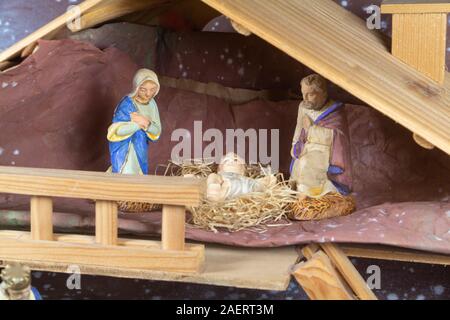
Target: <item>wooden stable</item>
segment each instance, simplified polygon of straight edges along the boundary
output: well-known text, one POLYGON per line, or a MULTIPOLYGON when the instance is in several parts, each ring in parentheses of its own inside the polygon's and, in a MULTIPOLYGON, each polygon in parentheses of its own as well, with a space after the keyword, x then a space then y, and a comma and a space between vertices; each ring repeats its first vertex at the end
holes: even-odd
MULTIPOLYGON (((184 245, 184 206, 199 204, 203 187, 200 181, 180 178, 114 176, 102 173, 0 167, 0 192, 31 195, 31 232, 0 231, 0 260, 23 262, 38 270, 65 271, 68 264, 80 264, 84 273, 213 284, 263 289, 282 290, 288 286, 290 276, 289 265, 293 275, 311 299, 377 299, 346 256, 450 265, 449 256, 387 247, 343 244, 340 248, 334 244, 310 245, 303 247, 300 257, 307 260, 296 265, 297 256, 292 248, 258 250, 208 246, 206 253, 208 261, 205 272, 201 273, 206 251, 202 245, 184 245), (139 201, 163 204, 162 242, 122 239, 117 238, 117 200, 139 201), (52 226, 52 197, 66 197, 96 200, 96 236, 54 234, 52 226), (262 273, 260 265, 266 265, 262 273)), ((393 29, 392 46, 379 32, 369 30, 364 22, 331 0, 277 0, 271 1, 249 0, 201 0, 228 17, 238 31, 244 34, 255 34, 413 132, 418 143, 427 148, 436 146, 450 155, 450 82, 445 64, 447 14, 450 10, 449 1, 435 0, 384 0, 381 12, 393 15, 393 29)), ((67 12, 0 54, 0 70, 5 70, 33 52, 39 39, 50 38, 79 13, 82 19, 78 30, 93 26, 138 10, 171 4, 169 0, 86 0, 78 6, 78 11, 67 12)))
POLYGON ((0 260, 17 261, 24 263, 61 263, 66 265, 75 264, 80 266, 121 268, 125 269, 156 270, 170 272, 197 273, 202 271, 204 262, 204 245, 185 244, 185 206, 194 206, 200 203, 203 192, 203 180, 190 178, 147 176, 132 176, 95 172, 9 167, 0 167, 0 192, 31 196, 30 217, 31 232, 7 231, 0 231, 0 260), (117 201, 127 201, 163 204, 162 225, 162 242, 124 239, 118 238, 118 216, 117 201), (52 214, 52 197, 63 197, 95 200, 95 237, 76 235, 62 235, 53 233, 52 214))

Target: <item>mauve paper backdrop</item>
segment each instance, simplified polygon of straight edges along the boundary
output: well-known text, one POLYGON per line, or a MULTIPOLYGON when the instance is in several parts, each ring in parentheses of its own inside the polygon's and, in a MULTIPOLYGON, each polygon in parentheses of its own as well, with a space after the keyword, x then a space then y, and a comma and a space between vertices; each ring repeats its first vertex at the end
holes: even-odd
MULTIPOLYGON (((36 1, 24 0, 0 0, 0 51, 6 48, 52 19, 63 13, 69 5, 75 5, 81 2, 80 0, 40 0, 36 1)), ((364 10, 371 5, 380 5, 383 0, 333 0, 338 4, 365 20, 370 15, 364 10)), ((390 35, 391 22, 390 15, 383 15, 381 27, 383 32, 390 35)), ((207 30, 214 31, 220 31, 220 27, 212 25, 207 30)), ((450 47, 450 37, 448 37, 448 47, 450 47)), ((447 54, 447 65, 450 58, 447 54)))

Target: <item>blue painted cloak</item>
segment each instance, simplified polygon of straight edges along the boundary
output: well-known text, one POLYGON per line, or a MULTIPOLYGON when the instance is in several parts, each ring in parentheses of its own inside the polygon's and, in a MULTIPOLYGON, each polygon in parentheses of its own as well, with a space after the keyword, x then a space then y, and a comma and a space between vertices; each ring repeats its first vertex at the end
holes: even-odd
MULTIPOLYGON (((141 129, 137 131, 130 137, 124 140, 116 142, 109 142, 109 146, 112 168, 112 173, 120 173, 121 169, 126 161, 128 152, 129 152, 130 143, 132 143, 135 150, 142 173, 148 174, 148 157, 149 141, 156 141, 160 138, 154 140, 149 137, 144 130, 141 129)), ((131 122, 131 113, 138 111, 132 100, 128 95, 121 100, 114 113, 112 123, 123 122, 131 122)))

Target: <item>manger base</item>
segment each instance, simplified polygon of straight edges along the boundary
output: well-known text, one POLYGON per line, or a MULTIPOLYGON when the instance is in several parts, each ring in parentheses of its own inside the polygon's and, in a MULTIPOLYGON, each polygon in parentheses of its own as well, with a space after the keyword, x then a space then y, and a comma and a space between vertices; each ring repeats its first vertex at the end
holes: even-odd
POLYGON ((118 245, 114 246, 95 244, 95 237, 80 235, 68 235, 54 234, 54 241, 32 240, 29 232, 11 231, 0 231, 0 259, 3 264, 14 261, 26 264, 31 266, 35 265, 50 266, 54 265, 63 266, 67 270, 68 265, 77 265, 82 270, 90 270, 113 269, 117 271, 126 270, 142 272, 154 271, 184 273, 189 274, 202 272, 204 263, 204 245, 186 244, 184 251, 162 250, 160 241, 155 241, 124 239, 118 239, 118 245))

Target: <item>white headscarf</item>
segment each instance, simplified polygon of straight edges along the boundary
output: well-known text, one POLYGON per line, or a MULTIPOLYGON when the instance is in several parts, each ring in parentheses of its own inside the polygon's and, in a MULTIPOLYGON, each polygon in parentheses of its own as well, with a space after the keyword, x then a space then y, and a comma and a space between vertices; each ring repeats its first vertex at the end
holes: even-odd
POLYGON ((148 69, 139 69, 133 79, 133 92, 129 94, 132 98, 136 95, 138 91, 140 86, 146 81, 150 81, 154 82, 157 86, 157 90, 156 91, 155 96, 159 93, 160 89, 160 86, 157 74, 153 71, 148 69))

